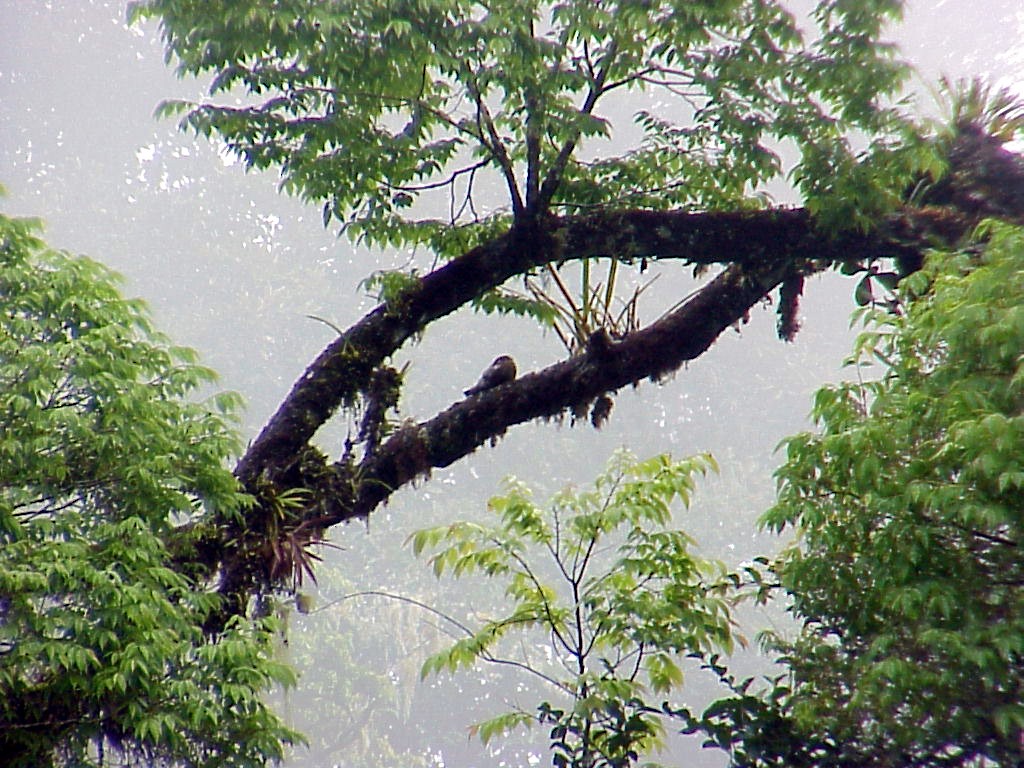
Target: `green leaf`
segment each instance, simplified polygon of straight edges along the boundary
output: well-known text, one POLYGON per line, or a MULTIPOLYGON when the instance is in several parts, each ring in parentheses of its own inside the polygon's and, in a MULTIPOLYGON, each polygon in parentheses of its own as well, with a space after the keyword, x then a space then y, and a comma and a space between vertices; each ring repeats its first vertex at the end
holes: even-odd
POLYGON ((481 722, 470 728, 470 736, 478 736, 483 744, 488 744, 496 737, 504 736, 520 728, 530 728, 536 720, 534 716, 524 712, 509 712, 481 722))
POLYGON ((886 290, 893 293, 897 288, 900 278, 895 272, 879 272, 873 274, 873 278, 886 290))

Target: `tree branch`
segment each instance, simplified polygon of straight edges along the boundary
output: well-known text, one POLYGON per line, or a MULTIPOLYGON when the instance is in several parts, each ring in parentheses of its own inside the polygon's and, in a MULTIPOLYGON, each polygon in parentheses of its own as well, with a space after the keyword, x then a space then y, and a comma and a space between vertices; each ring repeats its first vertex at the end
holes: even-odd
POLYGON ((313 535, 334 524, 370 513, 400 487, 438 467, 447 466, 504 433, 509 426, 538 418, 588 415, 598 425, 613 406, 609 394, 645 378, 659 379, 705 351, 726 328, 744 318, 748 310, 781 283, 841 263, 890 257, 912 272, 936 242, 954 243, 987 214, 1024 222, 1024 163, 991 138, 962 129, 961 139, 952 146, 950 174, 924 197, 924 202, 946 204, 937 208, 906 208, 881 221, 872 233, 820 233, 804 209, 701 213, 662 211, 603 211, 587 216, 518 217, 512 229, 427 275, 395 299, 374 309, 330 344, 309 367, 236 467, 236 475, 258 502, 244 519, 226 522, 225 530, 191 546, 194 560, 221 573, 220 591, 229 598, 220 616, 210 618, 211 632, 232 613, 243 611, 249 590, 272 581, 252 544, 268 537, 265 503, 296 487, 310 490, 311 503, 296 518, 305 535, 313 535), (353 407, 368 390, 372 375, 406 340, 432 323, 513 277, 550 262, 560 263, 592 257, 674 259, 696 265, 726 264, 730 266, 687 301, 647 327, 614 341, 603 330, 592 335, 582 353, 545 369, 456 403, 430 421, 402 427, 374 451, 364 451, 360 464, 349 454, 332 466, 309 442, 316 431, 341 405, 353 407))
POLYGON ((524 204, 517 182, 512 162, 506 150, 504 142, 498 132, 490 112, 467 64, 467 88, 476 105, 476 119, 481 143, 493 154, 506 181, 512 205, 514 215, 517 220, 522 217, 524 210, 524 204))
MULTIPOLYGON (((530 214, 540 214, 546 210, 556 192, 568 163, 575 151, 581 135, 581 130, 577 128, 563 145, 558 155, 548 170, 530 209, 530 214)), ((601 68, 592 82, 588 93, 580 110, 580 115, 590 116, 598 100, 604 92, 604 86, 618 51, 617 43, 613 40, 602 60, 601 68)))
POLYGON ((597 398, 646 378, 659 379, 703 353, 725 329, 742 319, 748 311, 782 280, 788 265, 783 264, 751 272, 735 265, 728 268, 684 305, 653 324, 617 342, 600 332, 592 336, 585 353, 461 401, 426 422, 403 427, 383 444, 377 454, 361 468, 361 483, 353 506, 342 515, 323 521, 330 525, 351 517, 367 515, 399 488, 436 467, 448 466, 506 431, 508 427, 539 418, 560 417, 569 409, 582 416, 597 398))
POLYGON ((918 258, 935 234, 953 239, 965 230, 967 223, 947 210, 907 211, 891 218, 876 233, 829 236, 815 230, 808 213, 803 208, 733 213, 698 213, 642 211, 604 212, 585 216, 557 217, 521 225, 421 278, 417 285, 389 304, 381 304, 328 345, 307 369, 238 464, 235 475, 249 488, 262 473, 274 480, 275 470, 288 464, 341 405, 354 403, 369 381, 373 370, 428 324, 452 312, 514 276, 544 264, 604 256, 622 259, 676 259, 693 264, 731 263, 756 269, 757 265, 813 263, 824 266, 836 262, 887 256, 918 258))

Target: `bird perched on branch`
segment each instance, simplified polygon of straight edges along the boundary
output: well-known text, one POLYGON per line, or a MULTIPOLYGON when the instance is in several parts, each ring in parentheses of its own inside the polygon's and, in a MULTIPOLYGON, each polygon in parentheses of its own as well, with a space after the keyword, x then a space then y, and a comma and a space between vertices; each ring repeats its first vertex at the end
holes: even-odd
POLYGON ((489 367, 485 370, 476 384, 468 389, 464 390, 465 396, 473 395, 488 390, 497 386, 514 380, 517 373, 516 365, 512 357, 505 354, 496 358, 489 367))

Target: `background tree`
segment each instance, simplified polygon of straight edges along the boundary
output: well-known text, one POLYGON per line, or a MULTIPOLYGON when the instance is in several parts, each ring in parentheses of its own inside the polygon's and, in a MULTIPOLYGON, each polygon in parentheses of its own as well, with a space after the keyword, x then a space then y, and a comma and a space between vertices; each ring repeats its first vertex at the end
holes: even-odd
MULTIPOLYGON (((204 404, 193 401, 196 389, 212 382, 212 372, 197 365, 192 351, 174 346, 154 331, 141 304, 121 298, 115 276, 95 262, 48 249, 38 237, 38 222, 0 216, 0 293, 4 298, 0 337, 0 690, 0 754, 5 765, 137 765, 254 766, 279 757, 296 737, 266 706, 261 698, 273 683, 292 683, 291 671, 274 659, 274 621, 233 618, 214 639, 203 635, 202 625, 218 608, 218 598, 207 589, 209 574, 182 568, 166 541, 187 520, 198 530, 242 512, 246 502, 224 462, 239 444, 230 424, 237 397, 223 394, 204 404)), ((191 540, 176 538, 174 547, 188 547, 191 540)))
POLYGON ((542 680, 556 697, 533 710, 520 707, 474 726, 484 743, 518 726, 550 725, 552 758, 556 766, 628 766, 659 744, 663 732, 656 708, 647 703, 650 697, 664 696, 682 684, 681 656, 692 653, 728 652, 733 645, 729 593, 739 579, 726 573, 724 567, 693 554, 693 541, 684 531, 670 528, 676 500, 688 508, 697 477, 717 468, 709 455, 674 462, 666 454, 641 461, 620 453, 589 490, 577 493, 567 490, 552 499, 547 510, 536 506, 527 487, 514 482, 508 495, 493 498, 488 506, 500 521, 492 527, 463 521, 417 532, 410 539, 415 552, 435 551, 429 559, 437 576, 448 573, 460 578, 478 573, 505 583, 506 611, 490 615, 478 628, 470 629, 461 620, 448 620, 467 635, 425 662, 423 675, 475 665, 480 661, 510 665, 542 680))
POLYGON ((789 672, 765 700, 748 693, 717 703, 701 723, 716 742, 732 750, 737 765, 1018 765, 1024 754, 1024 582, 1020 554, 1024 525, 1022 387, 1024 380, 1024 230, 990 223, 982 247, 932 256, 925 270, 904 284, 905 315, 873 310, 855 351, 858 366, 883 365, 882 378, 821 389, 813 411, 821 432, 796 435, 787 442, 778 503, 764 516, 764 524, 779 531, 793 526, 800 538, 772 564, 802 629, 793 640, 770 634, 769 644, 789 672))

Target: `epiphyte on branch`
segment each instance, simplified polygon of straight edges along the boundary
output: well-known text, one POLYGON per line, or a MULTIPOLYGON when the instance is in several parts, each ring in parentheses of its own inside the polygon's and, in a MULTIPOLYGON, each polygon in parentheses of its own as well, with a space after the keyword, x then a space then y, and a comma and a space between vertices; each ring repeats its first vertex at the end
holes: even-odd
POLYGON ((473 395, 490 389, 515 379, 517 372, 516 365, 512 357, 505 354, 496 358, 489 367, 485 370, 476 384, 468 389, 464 390, 466 396, 473 395))

